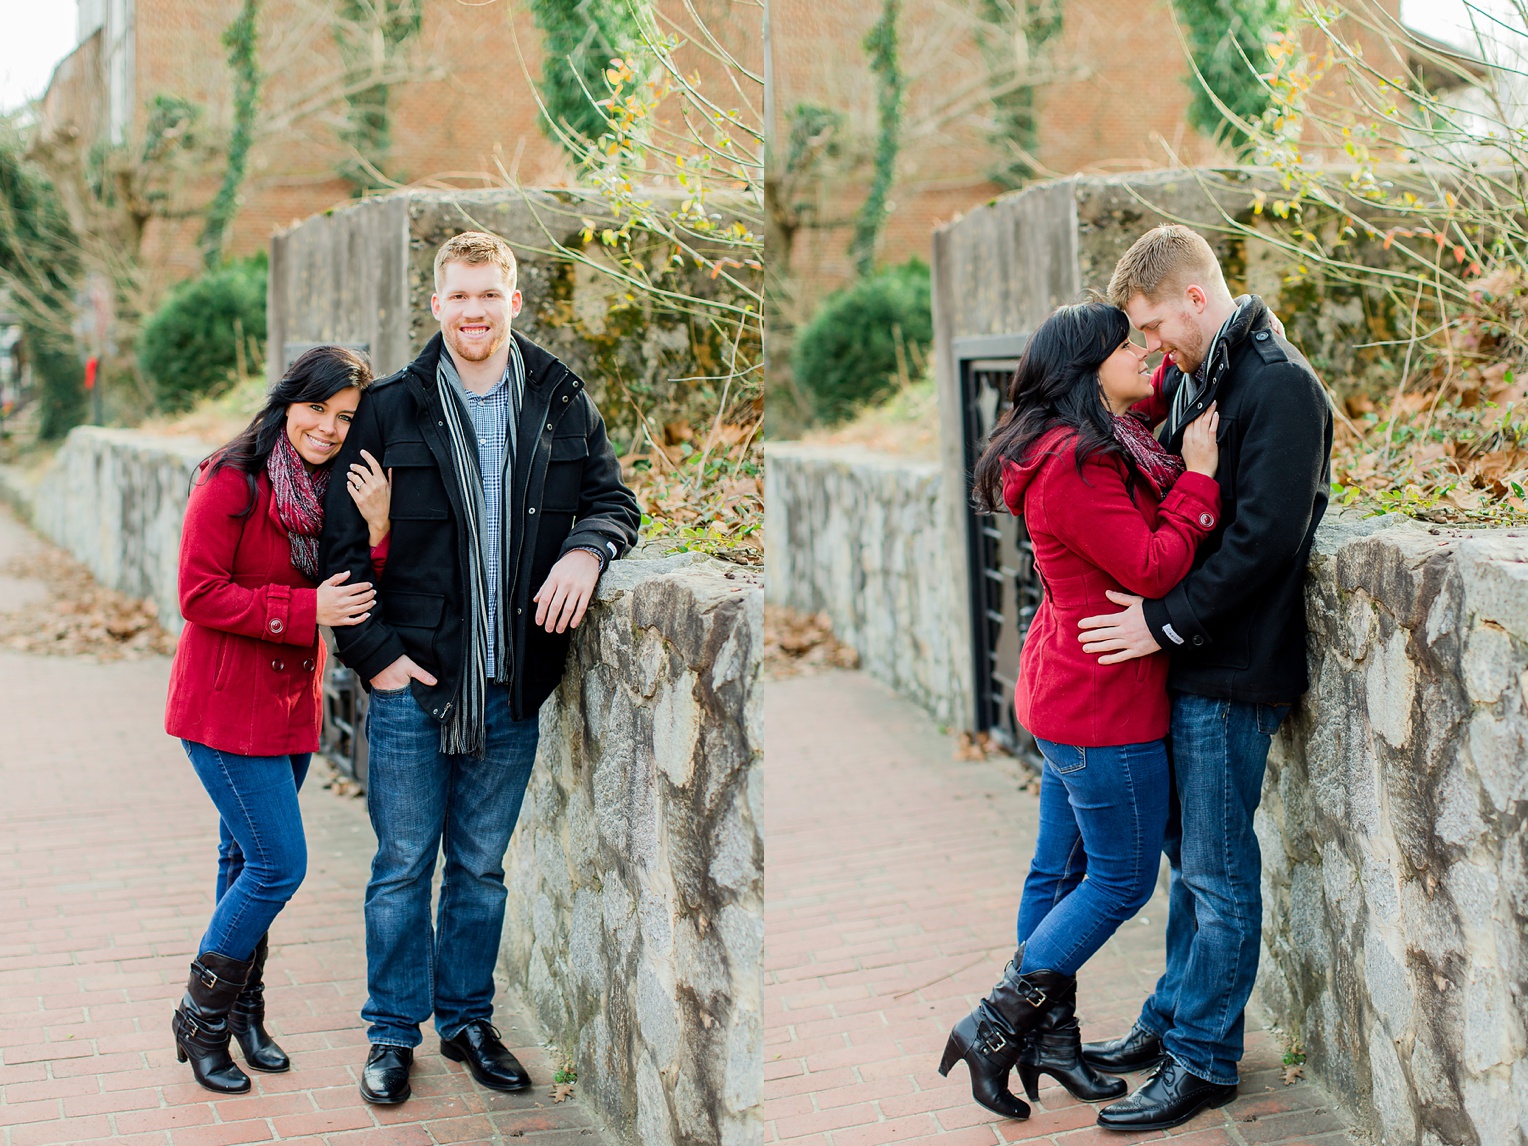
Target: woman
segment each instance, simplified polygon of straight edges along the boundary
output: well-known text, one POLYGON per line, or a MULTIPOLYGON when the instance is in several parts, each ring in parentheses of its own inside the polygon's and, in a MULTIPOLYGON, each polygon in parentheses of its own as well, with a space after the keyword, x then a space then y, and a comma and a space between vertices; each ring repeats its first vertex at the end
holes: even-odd
MULTIPOLYGON (((185 625, 173 662, 166 709, 165 730, 178 737, 221 817, 216 906, 172 1023, 179 1061, 190 1061, 195 1081, 216 1092, 242 1093, 251 1083, 229 1054, 230 1033, 236 1035, 251 1068, 281 1072, 291 1064, 264 1029, 263 975, 269 925, 304 879, 306 850, 297 794, 318 744, 324 652, 317 626, 357 625, 367 617, 376 596, 370 583, 346 585, 347 573, 317 583, 318 544, 330 471, 371 371, 365 358, 345 348, 325 346, 303 353, 271 391, 264 407, 242 433, 203 462, 191 490, 180 549, 179 594, 185 625)), ((387 532, 387 490, 376 462, 368 458, 366 467, 352 467, 348 485, 378 539, 387 532)))
POLYGON ((1017 917, 1019 948, 993 992, 952 1030, 939 1072, 965 1058, 977 1103, 1003 1116, 1027 1118, 1030 1108, 1007 1089, 1008 1072, 1017 1063, 1029 1098, 1036 1099, 1038 1074, 1048 1073, 1085 1101, 1114 1098, 1126 1091, 1123 1080, 1098 1074, 1083 1062, 1075 1013, 1077 969, 1148 900, 1155 883, 1168 808, 1166 653, 1112 664, 1085 654, 1078 641, 1078 620, 1115 608, 1104 594, 1111 590, 1159 598, 1191 570, 1197 544, 1213 530, 1219 515, 1215 410, 1208 411, 1186 431, 1182 459, 1168 454, 1152 437, 1144 415, 1131 410, 1155 394, 1145 349, 1131 344, 1125 312, 1099 302, 1060 307, 1031 337, 1010 387, 1011 409, 995 430, 975 470, 975 501, 990 513, 1000 504, 1025 518, 1046 595, 1023 645, 1015 712, 1042 752, 1039 838, 1017 917))

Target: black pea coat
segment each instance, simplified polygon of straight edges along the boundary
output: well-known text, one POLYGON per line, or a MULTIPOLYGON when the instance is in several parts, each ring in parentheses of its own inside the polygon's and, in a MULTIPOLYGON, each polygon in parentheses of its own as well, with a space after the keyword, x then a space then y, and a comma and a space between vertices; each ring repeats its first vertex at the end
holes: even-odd
MULTIPOLYGON (((393 474, 390 547, 371 618, 359 625, 334 629, 338 656, 366 682, 405 654, 438 679, 434 687, 413 681, 412 692, 424 710, 443 722, 458 701, 468 624, 462 504, 436 376, 443 338, 438 332, 411 365, 365 389, 334 468, 343 476, 364 448, 393 474)), ((511 706, 515 720, 533 716, 561 680, 572 631, 553 635, 534 625, 535 605, 531 598, 562 554, 585 546, 602 552, 602 568, 636 542, 640 515, 635 497, 621 481, 619 463, 607 438, 603 421, 582 383, 560 360, 515 332, 527 374, 515 460, 505 504, 509 525, 509 615, 512 650, 511 706)), ((347 569, 352 583, 373 580, 367 526, 342 480, 333 481, 328 492, 320 561, 323 578, 347 569)))
MULTIPOLYGON (((1333 421, 1329 400, 1315 372, 1297 349, 1270 329, 1267 308, 1255 297, 1226 334, 1227 353, 1210 361, 1209 384, 1185 420, 1216 402, 1220 418, 1218 479, 1222 501, 1221 522, 1199 548, 1191 573, 1163 598, 1144 602, 1144 618, 1160 646, 1172 653, 1168 688, 1206 696, 1262 703, 1292 702, 1308 688, 1304 589, 1307 564, 1316 528, 1328 504, 1333 421)), ((1161 391, 1168 407, 1184 376, 1169 367, 1161 391)), ((1170 421, 1162 430, 1164 446, 1181 454, 1183 427, 1173 433, 1170 421)))

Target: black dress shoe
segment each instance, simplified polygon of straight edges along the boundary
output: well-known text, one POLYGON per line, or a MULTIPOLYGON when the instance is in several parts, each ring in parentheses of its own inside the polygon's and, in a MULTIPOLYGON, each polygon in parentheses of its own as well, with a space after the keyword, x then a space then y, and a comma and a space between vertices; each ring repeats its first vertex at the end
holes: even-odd
POLYGON ((360 1083, 360 1093, 367 1102, 382 1105, 399 1104, 408 1099, 411 1093, 409 1078, 414 1052, 409 1048, 375 1043, 370 1048, 360 1083))
POLYGON ((1098 1116, 1098 1125, 1108 1129, 1124 1131, 1162 1130, 1184 1123, 1202 1111, 1225 1106, 1237 1097, 1237 1086, 1216 1084, 1193 1075, 1169 1056, 1140 1089, 1130 1096, 1103 1109, 1098 1116))
POLYGON ((1153 1067, 1163 1058, 1162 1039, 1154 1034, 1134 1024, 1129 1033, 1119 1039, 1083 1043, 1081 1048, 1083 1061, 1097 1070, 1114 1073, 1127 1073, 1153 1067))
POLYGON ((441 1053, 451 1061, 464 1062, 476 1080, 487 1088, 503 1091, 519 1091, 531 1086, 531 1081, 526 1071, 500 1040, 499 1032, 485 1020, 473 1020, 451 1039, 441 1038, 441 1053))

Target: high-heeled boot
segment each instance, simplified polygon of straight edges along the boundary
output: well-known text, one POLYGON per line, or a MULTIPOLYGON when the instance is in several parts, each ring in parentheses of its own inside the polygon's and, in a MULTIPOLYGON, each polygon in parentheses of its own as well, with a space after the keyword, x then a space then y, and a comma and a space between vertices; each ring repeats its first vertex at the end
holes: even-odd
POLYGON ((195 1080, 207 1089, 223 1093, 243 1093, 251 1090, 250 1078, 233 1062, 228 1050, 230 1039, 227 1015, 249 975, 251 962, 236 960, 208 951, 192 962, 186 993, 172 1018, 178 1061, 190 1061, 195 1080))
POLYGON ((1025 1119, 1031 1114, 1029 1106, 1010 1092, 1007 1078, 1020 1053, 1024 1036, 1035 1026, 1049 999, 1043 990, 1019 972, 1023 957, 1022 945, 989 995, 952 1029, 938 1073, 946 1076, 956 1061, 964 1059, 971 1075, 973 1099, 988 1110, 1008 1118, 1025 1119))
POLYGON ((1049 970, 1029 973, 1026 978, 1047 995, 1048 1002, 1025 1042, 1017 1062, 1018 1072, 1025 1091, 1031 1101, 1038 1101, 1038 1079, 1041 1074, 1049 1074, 1075 1097, 1090 1102, 1114 1099, 1124 1094, 1129 1087, 1123 1079, 1098 1072, 1082 1058, 1080 1030, 1076 1017, 1076 979, 1049 970))
POLYGON ((281 1073, 290 1069, 290 1059, 264 1028, 265 1009, 263 975, 269 948, 268 933, 261 937, 254 954, 249 977, 229 1012, 227 1021, 230 1031, 238 1042, 248 1065, 262 1072, 281 1073))

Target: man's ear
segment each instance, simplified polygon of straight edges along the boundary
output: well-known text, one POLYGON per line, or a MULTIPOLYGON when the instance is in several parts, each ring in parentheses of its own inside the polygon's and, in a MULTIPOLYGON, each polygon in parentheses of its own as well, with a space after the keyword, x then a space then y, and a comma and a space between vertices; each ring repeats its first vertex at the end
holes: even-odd
POLYGON ((523 304, 523 296, 521 291, 517 289, 510 295, 511 318, 516 317, 520 314, 523 304))
POLYGON ((1207 294, 1201 286, 1192 283, 1185 290, 1190 304, 1197 313, 1203 313, 1207 306, 1208 300, 1207 294))
POLYGON ((430 301, 431 310, 433 317, 439 320, 441 311, 440 299, 438 294, 432 293, 430 301))

